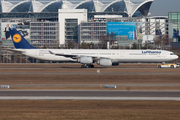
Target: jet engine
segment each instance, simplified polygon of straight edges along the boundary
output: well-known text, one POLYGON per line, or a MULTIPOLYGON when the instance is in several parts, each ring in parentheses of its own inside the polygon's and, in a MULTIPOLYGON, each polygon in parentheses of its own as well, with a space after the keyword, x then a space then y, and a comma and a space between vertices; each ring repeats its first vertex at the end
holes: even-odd
POLYGON ((104 66, 112 66, 112 63, 111 59, 100 59, 98 62, 99 65, 104 66))
POLYGON ((78 62, 82 63, 83 64, 92 64, 93 62, 93 61, 92 57, 82 57, 80 58, 79 58, 78 62))

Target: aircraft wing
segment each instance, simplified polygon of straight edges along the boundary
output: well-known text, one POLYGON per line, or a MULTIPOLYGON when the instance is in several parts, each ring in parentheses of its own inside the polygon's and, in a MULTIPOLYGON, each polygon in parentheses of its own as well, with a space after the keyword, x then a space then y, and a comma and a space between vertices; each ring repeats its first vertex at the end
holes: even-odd
POLYGON ((61 56, 74 58, 75 57, 79 57, 77 55, 65 54, 56 54, 54 55, 61 56))
POLYGON ((83 55, 79 55, 65 54, 58 54, 54 53, 51 51, 48 52, 51 54, 53 54, 59 56, 69 57, 77 59, 77 58, 84 57, 91 57, 95 60, 104 59, 102 58, 106 59, 110 59, 111 58, 101 57, 93 56, 83 55))
POLYGON ((77 55, 65 54, 56 54, 51 51, 48 52, 51 54, 53 54, 59 56, 69 57, 73 58, 74 57, 79 57, 77 55))

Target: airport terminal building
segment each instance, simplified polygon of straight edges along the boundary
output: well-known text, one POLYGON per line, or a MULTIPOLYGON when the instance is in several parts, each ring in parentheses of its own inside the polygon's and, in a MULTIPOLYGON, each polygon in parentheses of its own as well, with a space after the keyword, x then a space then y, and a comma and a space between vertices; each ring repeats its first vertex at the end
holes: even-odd
POLYGON ((1 31, 0 37, 4 47, 13 47, 10 34, 8 32, 8 27, 12 27, 17 29, 33 46, 41 48, 56 48, 64 46, 68 41, 73 41, 79 44, 83 41, 89 43, 93 43, 97 44, 102 36, 108 36, 110 33, 116 36, 115 40, 117 41, 120 46, 126 46, 133 43, 136 40, 152 41, 154 36, 156 35, 156 30, 157 28, 161 30, 162 34, 167 34, 171 39, 173 35, 171 21, 166 17, 161 16, 155 17, 148 17, 150 7, 153 1, 154 0, 127 0, 105 1, 101 1, 89 0, 78 2, 80 1, 64 1, 60 0, 52 1, 37 1, 33 0, 21 1, 8 1, 4 0, 0 2, 0 23, 1 31), (117 28, 111 26, 111 23, 116 24, 123 29, 127 29, 130 22, 132 22, 131 30, 124 33, 117 28), (114 31, 109 30, 114 28, 114 31))
POLYGON ((106 1, 102 1, 104 2, 98 1, 88 0, 80 2, 78 1, 69 1, 65 0, 65 1, 60 0, 52 1, 37 1, 33 0, 21 1, 6 1, 2 0, 0 6, 1 18, 38 18, 43 19, 41 18, 56 20, 58 19, 58 9, 87 9, 88 13, 88 18, 92 18, 94 16, 92 15, 103 14, 116 14, 123 15, 123 17, 132 17, 147 16, 151 5, 153 1, 154 0, 126 0, 106 1))
POLYGON ((89 42, 94 42, 93 41, 98 42, 100 35, 107 34, 107 22, 112 22, 109 20, 114 19, 115 22, 119 22, 119 19, 127 19, 123 22, 129 21, 127 22, 133 22, 143 18, 148 16, 149 10, 153 0, 127 0, 105 1, 97 1, 89 0, 80 2, 78 1, 64 1, 60 0, 52 1, 37 1, 33 0, 23 1, 6 1, 2 0, 0 5, 1 39, 4 46, 8 47, 12 47, 11 37, 8 33, 7 28, 11 27, 15 28, 22 33, 23 36, 32 44, 37 47, 47 47, 51 48, 61 46, 63 46, 67 41, 72 40, 78 43, 82 43, 82 40, 89 42), (85 30, 83 25, 89 25, 89 22, 94 22, 97 26, 95 29, 91 28, 86 34, 87 29, 85 30), (107 16, 108 14, 109 18, 104 18, 104 20, 98 20, 93 16, 107 16), (133 21, 129 19, 133 17, 133 21), (112 16, 119 16, 116 18, 112 16), (90 33, 90 36, 87 35, 90 33), (91 41, 88 40, 94 39, 91 41))

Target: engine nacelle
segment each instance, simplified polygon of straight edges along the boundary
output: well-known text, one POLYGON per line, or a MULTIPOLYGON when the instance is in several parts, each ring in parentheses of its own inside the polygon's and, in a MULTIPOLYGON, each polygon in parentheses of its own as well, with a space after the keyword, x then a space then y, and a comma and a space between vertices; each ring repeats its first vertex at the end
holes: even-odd
POLYGON ((82 57, 80 58, 79 58, 78 62, 82 63, 83 64, 92 64, 93 62, 93 61, 92 57, 82 57))
POLYGON ((112 62, 111 59, 100 59, 98 63, 99 65, 104 66, 112 66, 112 62))

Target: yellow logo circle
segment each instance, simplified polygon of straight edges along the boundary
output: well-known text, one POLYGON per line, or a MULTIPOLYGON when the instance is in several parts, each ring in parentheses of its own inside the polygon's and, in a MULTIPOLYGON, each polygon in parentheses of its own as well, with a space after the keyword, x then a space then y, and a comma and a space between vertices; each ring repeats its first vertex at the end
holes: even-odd
POLYGON ((13 40, 15 43, 19 43, 21 40, 21 35, 17 34, 16 34, 13 36, 13 40))

